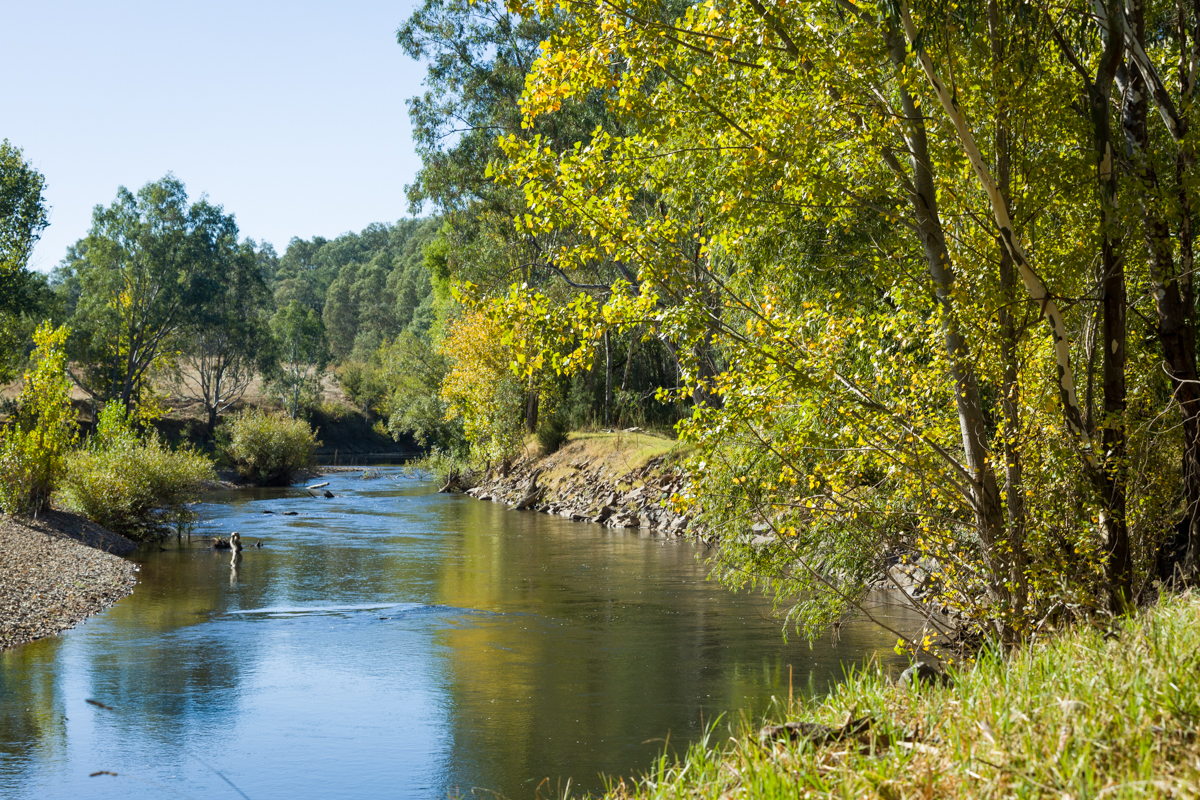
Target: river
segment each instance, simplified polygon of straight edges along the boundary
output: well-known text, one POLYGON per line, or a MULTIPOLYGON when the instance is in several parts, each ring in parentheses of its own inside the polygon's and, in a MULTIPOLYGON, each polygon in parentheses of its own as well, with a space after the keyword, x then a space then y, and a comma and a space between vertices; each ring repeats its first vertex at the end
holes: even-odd
POLYGON ((11 798, 383 798, 442 798, 455 793, 526 798, 603 789, 602 775, 629 775, 648 768, 665 745, 678 753, 716 719, 723 737, 729 720, 762 715, 774 697, 822 692, 873 652, 890 664, 893 636, 865 622, 844 625, 840 642, 784 640, 767 603, 709 582, 697 545, 526 512, 464 497, 436 494, 432 485, 387 471, 375 481, 344 473, 329 477, 336 499, 312 499, 300 488, 224 492, 207 495, 192 542, 171 540, 139 550, 140 580, 134 594, 70 632, 0 653, 0 796, 11 798), (238 558, 206 547, 204 538, 236 530, 252 545, 238 558))

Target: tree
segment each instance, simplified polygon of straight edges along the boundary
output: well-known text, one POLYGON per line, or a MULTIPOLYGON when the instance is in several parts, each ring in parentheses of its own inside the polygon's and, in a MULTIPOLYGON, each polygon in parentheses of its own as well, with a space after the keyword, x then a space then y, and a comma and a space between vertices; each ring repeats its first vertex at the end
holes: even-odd
MULTIPOLYGON (((449 254, 444 260, 451 280, 476 283, 486 295, 503 295, 511 285, 526 285, 567 300, 577 289, 604 298, 618 281, 637 281, 633 273, 604 253, 594 252, 566 276, 555 254, 571 245, 578 232, 566 226, 551 230, 518 223, 538 215, 519 186, 492 180, 492 167, 504 158, 503 139, 536 142, 548 152, 568 154, 596 138, 620 132, 631 121, 615 111, 600 91, 577 92, 538 115, 522 115, 521 103, 527 75, 534 71, 544 45, 569 28, 569 15, 552 6, 457 0, 428 0, 398 29, 397 40, 411 57, 428 61, 427 93, 408 102, 422 168, 413 184, 406 188, 414 212, 430 201, 449 222, 440 235, 449 254)), ((613 331, 605 340, 603 391, 592 393, 598 417, 608 421, 615 411, 614 383, 629 391, 652 396, 655 386, 646 378, 659 373, 660 361, 674 361, 676 351, 654 338, 644 343, 630 332, 613 331), (622 359, 626 368, 613 380, 622 359)), ((526 428, 536 428, 540 397, 531 390, 526 405, 526 428)), ((716 372, 711 352, 704 351, 703 363, 716 372)), ((659 409, 674 412, 675 405, 665 404, 659 409)))
POLYGON ((240 244, 234 239, 227 238, 219 242, 215 253, 214 274, 219 276, 213 294, 205 299, 183 329, 180 336, 182 368, 179 373, 179 384, 183 391, 203 403, 208 434, 213 434, 220 415, 240 400, 255 375, 270 370, 271 336, 266 316, 269 297, 254 243, 249 241, 240 244))
POLYGON ((91 232, 70 249, 56 277, 73 310, 74 356, 82 371, 76 381, 97 399, 119 401, 127 411, 143 401, 152 371, 170 366, 173 339, 217 291, 219 276, 217 270, 221 248, 237 238, 237 226, 232 216, 203 199, 189 206, 184 184, 171 175, 141 188, 136 195, 121 186, 112 205, 94 208, 91 232))
POLYGON ((41 232, 47 225, 47 211, 44 199, 45 178, 25 160, 21 150, 5 140, 0 144, 0 384, 13 379, 26 353, 33 330, 52 305, 44 276, 28 270, 28 261, 41 232))
POLYGON ((328 358, 321 319, 315 310, 305 307, 298 301, 293 301, 275 313, 270 324, 275 341, 279 361, 270 381, 282 398, 290 416, 296 419, 302 407, 316 402, 321 393, 321 380, 328 358))
MULTIPOLYGON (((1125 281, 1155 261, 1128 247, 1136 223, 1115 204, 1121 174, 1109 133, 1115 112, 1109 87, 1137 68, 1155 99, 1161 80, 1111 2, 1096 16, 1081 4, 1065 3, 1048 16, 1023 4, 865 7, 840 0, 780 4, 708 3, 673 17, 666 2, 573 2, 527 79, 523 104, 527 126, 582 97, 603 96, 625 134, 600 133, 566 151, 520 136, 506 136, 496 175, 527 200, 518 227, 556 245, 546 256, 575 284, 601 259, 626 267, 632 278, 599 307, 572 320, 577 355, 558 309, 527 287, 508 293, 511 333, 549 331, 542 352, 565 368, 583 363, 605 332, 647 326, 676 348, 686 391, 719 400, 698 404, 680 432, 697 444, 690 503, 717 544, 716 570, 733 584, 762 583, 798 602, 791 610, 811 634, 849 608, 895 556, 934 558, 936 603, 961 611, 978 632, 1018 641, 1041 619, 1066 607, 1122 606, 1147 583, 1180 477, 1166 465, 1179 436, 1162 401, 1167 380, 1143 337, 1125 335, 1127 305, 1152 302, 1151 291, 1127 299, 1125 281), (1081 21, 1066 34, 1056 30, 1057 19, 1081 21), (754 524, 774 535, 765 546, 751 530, 754 524), (1056 37, 1085 49, 1055 48, 1056 37)), ((555 13, 550 2, 511 5, 523 14, 555 13)))
POLYGON ((42 231, 48 225, 46 205, 43 196, 45 189, 45 178, 25 160, 21 149, 12 145, 5 139, 0 144, 0 313, 9 314, 25 310, 31 302, 27 264, 42 231))
POLYGON ((34 333, 34 366, 26 375, 19 401, 19 411, 0 433, 0 510, 12 514, 34 515, 48 507, 52 494, 66 469, 66 456, 75 440, 77 426, 70 398, 71 383, 67 373, 64 343, 70 331, 63 327, 55 328, 46 321, 34 333))

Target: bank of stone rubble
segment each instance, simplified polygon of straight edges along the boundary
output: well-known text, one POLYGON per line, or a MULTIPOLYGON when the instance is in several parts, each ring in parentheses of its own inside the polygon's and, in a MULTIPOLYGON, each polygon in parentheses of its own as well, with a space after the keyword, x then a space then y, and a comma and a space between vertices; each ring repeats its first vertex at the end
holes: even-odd
POLYGON ((617 459, 595 457, 584 442, 571 442, 555 453, 545 457, 527 456, 517 460, 506 472, 496 470, 485 475, 480 483, 465 492, 479 499, 503 503, 515 510, 530 510, 580 521, 588 521, 612 528, 637 528, 667 536, 683 536, 691 518, 672 509, 668 500, 682 488, 684 479, 667 455, 659 455, 634 465, 624 465, 617 459))
POLYGON ((33 520, 0 515, 0 650, 26 643, 73 627, 91 615, 101 612, 132 592, 136 579, 136 566, 122 557, 136 548, 136 544, 77 515, 49 510, 33 520))

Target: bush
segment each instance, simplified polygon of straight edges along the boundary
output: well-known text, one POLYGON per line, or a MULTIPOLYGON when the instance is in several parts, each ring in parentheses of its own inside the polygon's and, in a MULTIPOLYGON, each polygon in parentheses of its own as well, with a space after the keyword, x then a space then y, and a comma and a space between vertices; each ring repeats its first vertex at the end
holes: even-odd
POLYGON ((119 403, 109 403, 101 415, 97 432, 86 449, 68 455, 66 473, 59 490, 58 501, 65 507, 84 515, 104 527, 134 539, 144 540, 182 528, 195 517, 187 504, 215 475, 210 460, 191 450, 171 451, 155 434, 143 440, 133 432, 119 403))
POLYGON ((562 417, 555 415, 548 419, 539 426, 536 432, 536 437, 540 448, 543 455, 549 455, 559 450, 568 439, 569 429, 567 421, 562 417))
POLYGON ((268 414, 257 411, 239 413, 225 426, 229 437, 226 455, 243 478, 258 485, 287 485, 292 483, 297 473, 315 463, 314 452, 319 443, 307 422, 280 414, 268 414))
POLYGON ((52 329, 47 321, 40 326, 33 336, 37 349, 34 355, 34 367, 26 376, 16 412, 0 435, 0 510, 10 514, 35 515, 48 505, 54 488, 64 472, 66 455, 75 440, 76 425, 70 401, 70 382, 66 372, 64 342, 69 333, 67 328, 52 329))

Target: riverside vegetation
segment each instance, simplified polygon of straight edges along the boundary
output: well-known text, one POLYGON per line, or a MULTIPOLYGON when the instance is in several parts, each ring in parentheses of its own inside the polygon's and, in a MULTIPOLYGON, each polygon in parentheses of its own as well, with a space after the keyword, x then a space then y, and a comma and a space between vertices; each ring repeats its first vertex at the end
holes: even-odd
POLYGON ((1200 695, 1193 689, 1200 653, 1200 600, 1191 594, 1170 598, 1107 629, 1081 627, 1063 636, 1040 639, 1017 653, 983 652, 971 667, 952 670, 953 685, 896 686, 869 664, 853 673, 824 700, 781 704, 777 713, 825 723, 792 740, 771 726, 758 731, 744 722, 730 726, 733 735, 722 743, 724 723, 712 726, 707 737, 677 758, 665 755, 639 780, 614 782, 606 798, 775 797, 984 798, 1011 797, 1196 797, 1200 792, 1200 695))
MULTIPOLYGON (((212 446, 218 421, 257 376, 292 419, 312 414, 331 366, 344 391, 392 437, 413 437, 447 475, 508 476, 532 436, 552 452, 570 429, 649 428, 679 437, 681 480, 657 503, 708 540, 714 575, 732 587, 771 593, 786 625, 813 639, 861 610, 868 592, 885 580, 928 624, 896 645, 914 654, 990 649, 1031 659, 1046 631, 1108 624, 1200 582, 1200 369, 1196 351, 1196 129, 1200 11, 1166 2, 979 0, 965 3, 717 0, 426 0, 396 32, 399 46, 428 65, 427 93, 409 105, 422 170, 407 189, 412 211, 434 214, 331 239, 292 240, 283 256, 240 237, 232 216, 206 199, 192 203, 171 174, 96 210, 91 227, 48 281, 24 268, 45 218, 41 178, 6 141, 1 276, 7 370, 17 369, 41 320, 70 325, 65 362, 94 405, 118 404, 140 429, 164 414, 163 384, 186 367, 206 413, 194 440, 212 446), (920 592, 895 575, 920 563, 920 592)), ((5 442, 27 442, 40 414, 24 399, 5 442)))

